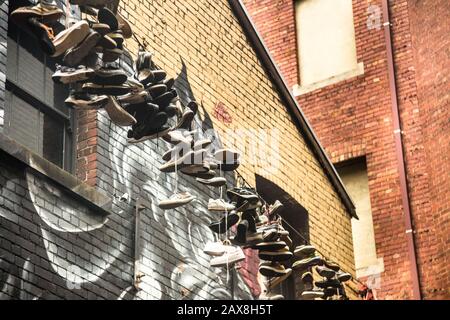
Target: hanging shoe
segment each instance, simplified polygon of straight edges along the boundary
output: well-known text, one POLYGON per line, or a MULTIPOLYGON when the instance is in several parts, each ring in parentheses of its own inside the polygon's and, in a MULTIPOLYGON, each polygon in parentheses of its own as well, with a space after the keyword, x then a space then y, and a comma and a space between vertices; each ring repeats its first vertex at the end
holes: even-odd
POLYGON ((226 201, 222 199, 218 199, 214 200, 215 199, 209 199, 208 208, 209 211, 220 212, 229 212, 235 209, 235 205, 231 203, 227 203, 226 201))
POLYGON ((210 264, 211 267, 229 267, 235 264, 244 260, 245 260, 245 255, 241 248, 239 247, 229 247, 223 255, 215 258, 211 259, 210 264))
POLYGON ((119 29, 119 24, 118 20, 113 12, 107 8, 104 7, 98 10, 97 18, 100 23, 106 24, 110 27, 111 31, 115 31, 119 29))
POLYGON ((333 278, 336 276, 336 272, 333 270, 323 266, 319 266, 315 268, 316 272, 322 277, 329 279, 333 278))
POLYGON ((27 28, 26 30, 30 33, 38 40, 41 47, 44 52, 49 55, 53 55, 55 53, 56 49, 52 41, 54 38, 53 29, 42 23, 36 18, 30 18, 26 24, 27 28))
POLYGON ((130 126, 136 123, 137 122, 135 118, 131 115, 119 105, 115 98, 110 96, 107 104, 105 107, 105 109, 108 115, 112 122, 119 126, 130 126))
POLYGON ((294 253, 295 256, 302 259, 310 257, 314 255, 316 251, 315 247, 311 245, 303 245, 295 248, 294 253))
MULTIPOLYGON (((124 84, 127 80, 128 79, 127 75, 122 69, 113 67, 102 67, 96 70, 95 69, 95 73, 92 79, 92 83, 94 83, 100 85, 120 85, 124 84)), ((119 98, 119 101, 124 102, 120 100, 119 98)))
POLYGON ((284 273, 282 276, 278 277, 270 278, 266 280, 264 280, 264 285, 269 291, 272 290, 289 278, 289 277, 292 273, 292 269, 288 269, 285 269, 284 273))
POLYGON ((89 24, 85 21, 81 20, 69 28, 64 30, 57 35, 56 36, 53 41, 53 45, 55 46, 55 52, 51 57, 57 57, 63 54, 68 50, 79 45, 89 34, 90 32, 89 24))
POLYGON ((262 262, 259 267, 259 271, 263 276, 271 278, 282 277, 292 273, 292 269, 285 269, 285 267, 279 263, 275 262, 262 262))
POLYGON ((116 16, 117 19, 119 24, 119 29, 123 32, 123 36, 126 40, 127 39, 131 38, 133 34, 131 26, 129 22, 119 13, 117 13, 116 16))
POLYGON ((123 50, 119 48, 115 48, 117 49, 105 49, 103 50, 102 59, 104 63, 110 63, 114 62, 122 56, 123 52, 123 50))
POLYGON ((53 23, 58 21, 63 15, 63 11, 56 6, 50 5, 37 4, 36 6, 21 7, 13 11, 10 16, 11 20, 19 26, 25 26, 28 20, 32 18, 36 18, 39 21, 45 24, 53 23))
POLYGON ((117 98, 122 103, 134 104, 138 104, 150 101, 152 99, 151 98, 148 92, 144 90, 138 93, 130 93, 126 95, 117 98))
POLYGON ((336 263, 333 262, 329 260, 324 260, 324 266, 326 266, 326 267, 331 269, 337 272, 340 270, 340 266, 336 263))
POLYGON ((196 178, 196 181, 200 183, 208 186, 217 187, 225 186, 227 182, 227 181, 225 178, 221 177, 217 177, 210 179, 206 179, 196 178))
POLYGON ((90 21, 88 21, 89 24, 91 29, 96 32, 100 34, 102 36, 104 36, 111 32, 109 25, 102 23, 98 23, 90 21))
POLYGON ((263 251, 276 251, 284 249, 286 247, 286 243, 282 241, 274 241, 270 242, 262 242, 253 246, 253 249, 263 251))
POLYGON ((189 192, 181 192, 176 194, 175 194, 168 199, 160 202, 158 206, 162 209, 165 210, 179 208, 177 207, 183 206, 189 203, 195 199, 194 195, 193 197, 189 192))
POLYGON ((93 69, 85 67, 86 66, 81 65, 76 68, 71 68, 56 64, 56 70, 52 77, 53 81, 57 83, 64 84, 68 84, 85 82, 90 80, 94 76, 95 72, 93 69))
POLYGON ((123 34, 121 30, 117 30, 111 32, 106 35, 108 37, 114 41, 117 47, 122 47, 124 42, 124 39, 123 34))
POLYGON ((167 88, 167 86, 163 84, 157 84, 150 86, 147 88, 146 89, 149 93, 151 96, 153 100, 159 97, 168 91, 167 88))
POLYGON ((272 261, 285 261, 290 259, 293 255, 289 250, 289 249, 286 245, 285 247, 279 250, 273 251, 260 251, 258 255, 261 260, 272 261))
POLYGON ((90 94, 99 95, 122 96, 131 92, 132 88, 125 83, 120 85, 105 85, 97 84, 89 82, 84 84, 83 83, 82 90, 90 94))
POLYGON ((353 278, 352 277, 349 273, 341 272, 343 271, 338 271, 337 274, 337 279, 342 283, 349 281, 353 278))
POLYGON ((128 139, 128 143, 133 144, 135 144, 143 142, 147 140, 155 139, 159 138, 163 136, 172 129, 168 126, 165 125, 161 127, 156 129, 150 130, 147 132, 140 138, 139 139, 133 136, 133 137, 128 139))
POLYGON ((87 6, 95 8, 100 9, 108 5, 115 4, 113 3, 119 2, 116 0, 69 0, 69 2, 73 5, 87 6))
POLYGON ((226 251, 224 244, 220 241, 217 242, 208 242, 205 246, 203 250, 204 253, 211 256, 222 256, 226 251))
POLYGON ((325 279, 327 280, 316 281, 315 284, 318 287, 323 289, 324 288, 329 288, 329 287, 338 289, 339 288, 342 286, 340 281, 336 279, 325 279))
POLYGON ((100 34, 92 30, 91 29, 89 33, 86 37, 79 45, 75 47, 68 50, 64 56, 63 60, 64 64, 70 67, 74 67, 80 64, 81 62, 97 44, 101 38, 100 34))
POLYGON ((231 243, 235 244, 236 245, 242 246, 246 245, 247 241, 247 236, 248 222, 244 220, 239 223, 236 230, 237 230, 235 237, 231 239, 231 243))
POLYGON ((108 97, 104 95, 100 96, 90 96, 83 92, 79 93, 74 92, 64 101, 67 105, 75 109, 86 110, 97 110, 106 106, 109 101, 108 97))
POLYGON ((319 298, 323 298, 324 296, 325 295, 323 290, 318 288, 316 288, 312 290, 307 290, 303 291, 301 295, 304 300, 313 300, 319 298))
POLYGON ((239 215, 235 212, 233 211, 228 214, 227 213, 227 217, 223 217, 220 221, 214 222, 209 225, 209 228, 214 232, 218 234, 223 234, 227 232, 230 228, 239 222, 239 215))
POLYGON ((109 35, 107 35, 102 36, 99 40, 97 45, 96 50, 97 53, 101 53, 106 50, 111 50, 118 49, 118 45, 117 44, 109 35))
POLYGON ((318 256, 314 256, 314 257, 307 258, 302 260, 299 260, 293 263, 292 267, 294 270, 298 270, 302 271, 314 266, 321 265, 323 262, 322 258, 318 256))

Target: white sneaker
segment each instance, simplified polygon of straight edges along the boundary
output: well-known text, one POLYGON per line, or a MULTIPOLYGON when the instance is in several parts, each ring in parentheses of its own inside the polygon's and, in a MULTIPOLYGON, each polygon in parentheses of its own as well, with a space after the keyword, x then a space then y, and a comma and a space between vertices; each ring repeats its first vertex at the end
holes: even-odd
POLYGON ((211 211, 216 211, 223 212, 227 211, 227 212, 231 211, 235 209, 235 205, 227 202, 222 199, 218 199, 216 200, 210 199, 208 205, 208 210, 211 211))
POLYGON ((169 209, 173 209, 184 205, 194 200, 196 198, 193 196, 188 192, 180 192, 182 193, 175 194, 168 199, 160 202, 159 205, 160 208, 165 210, 169 209))
POLYGON ((240 247, 226 246, 224 246, 226 251, 222 256, 216 257, 212 259, 211 258, 210 265, 212 267, 224 267, 233 265, 235 263, 245 260, 245 255, 243 251, 240 247))
POLYGON ((203 252, 211 256, 222 256, 226 251, 225 245, 220 241, 216 242, 209 242, 206 244, 204 249, 203 252))

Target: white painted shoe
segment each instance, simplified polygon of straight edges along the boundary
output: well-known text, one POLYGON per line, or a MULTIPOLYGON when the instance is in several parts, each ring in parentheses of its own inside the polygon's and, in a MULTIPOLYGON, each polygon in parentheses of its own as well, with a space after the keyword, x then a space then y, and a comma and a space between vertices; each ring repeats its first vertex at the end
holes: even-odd
POLYGON ((225 245, 220 241, 216 242, 209 242, 206 244, 204 249, 203 252, 211 256, 222 256, 226 251, 225 245))
POLYGON ((208 205, 208 210, 211 211, 227 212, 231 211, 235 209, 235 205, 227 202, 222 199, 218 199, 216 200, 210 199, 208 205))
POLYGON ((230 266, 238 262, 245 260, 245 255, 243 251, 240 247, 228 246, 224 246, 229 248, 225 248, 226 252, 221 256, 211 259, 210 264, 211 267, 223 267, 230 266))

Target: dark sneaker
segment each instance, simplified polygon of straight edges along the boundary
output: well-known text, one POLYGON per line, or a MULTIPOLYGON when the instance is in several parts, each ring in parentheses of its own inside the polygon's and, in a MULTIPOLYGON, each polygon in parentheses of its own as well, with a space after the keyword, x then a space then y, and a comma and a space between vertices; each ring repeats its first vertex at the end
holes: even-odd
POLYGON ((274 262, 264 262, 260 264, 259 271, 263 276, 273 278, 278 277, 282 277, 293 272, 292 271, 291 269, 287 269, 282 265, 278 263, 274 262))
POLYGON ((259 198, 254 190, 247 188, 232 188, 234 189, 227 190, 227 195, 229 199, 233 202, 237 202, 240 200, 249 201, 253 203, 259 202, 259 198))
POLYGON ((338 264, 328 260, 324 260, 324 266, 326 266, 326 267, 331 269, 337 272, 340 270, 340 266, 338 264))
POLYGON ((135 118, 131 115, 119 105, 115 98, 110 96, 107 104, 105 107, 105 109, 109 116, 112 122, 119 126, 130 126, 136 123, 137 122, 135 118))
POLYGON ((349 273, 345 273, 341 271, 338 271, 337 274, 337 279, 342 283, 349 281, 353 278, 352 277, 349 273))
POLYGON ((292 273, 292 269, 285 269, 285 274, 279 277, 270 278, 264 281, 264 285, 270 292, 270 290, 275 288, 287 279, 292 273))
POLYGON ((168 115, 168 118, 172 118, 176 116, 177 112, 177 108, 175 106, 171 105, 168 106, 164 108, 164 112, 168 115))
POLYGON ((316 270, 319 275, 328 279, 334 278, 336 276, 336 272, 333 270, 323 266, 320 266, 316 267, 316 270))
POLYGON ((116 49, 105 49, 103 50, 102 59, 104 63, 110 63, 114 62, 122 56, 123 52, 123 50, 118 48, 116 49))
POLYGON ((101 67, 95 71, 95 73, 92 79, 92 82, 99 85, 121 85, 126 82, 128 78, 127 75, 122 69, 109 67, 101 67))
POLYGON ((159 133, 164 130, 160 130, 159 128, 161 128, 166 124, 167 120, 167 116, 164 112, 159 112, 149 117, 145 121, 134 128, 134 132, 135 132, 134 136, 136 139, 140 139, 146 136, 151 136, 155 133, 159 133))
POLYGON ((193 120, 195 115, 191 109, 187 108, 183 111, 183 113, 181 117, 176 124, 174 129, 183 129, 188 130, 191 128, 191 124, 193 120))
POLYGON ((53 29, 40 22, 37 18, 31 18, 26 22, 27 29, 39 42, 42 49, 46 54, 51 55, 55 53, 56 49, 52 41, 54 38, 53 29))
POLYGON ((119 24, 119 29, 123 32, 123 36, 126 40, 127 39, 131 38, 133 34, 131 26, 129 22, 119 13, 117 13, 116 16, 117 19, 119 24))
POLYGON ((73 67, 79 65, 80 63, 90 52, 97 44, 101 38, 100 34, 96 32, 91 30, 87 37, 77 46, 68 50, 63 59, 64 64, 68 66, 73 67))
POLYGON ((87 81, 92 78, 94 74, 94 70, 81 65, 77 68, 72 68, 59 65, 56 65, 56 71, 53 75, 52 78, 54 82, 62 84, 69 84, 83 82, 87 81))
POLYGON ((258 244, 257 244, 252 248, 254 249, 262 251, 275 251, 283 249, 286 247, 286 243, 282 241, 274 241, 270 242, 262 242, 258 244))
POLYGON ((307 290, 312 290, 313 286, 313 280, 314 282, 313 274, 310 272, 306 272, 302 274, 301 279, 302 282, 306 289, 307 290))
POLYGON ((152 70, 153 75, 154 79, 153 81, 157 83, 162 81, 166 78, 167 74, 164 70, 152 70))
POLYGON ((289 250, 289 249, 286 245, 285 247, 279 250, 273 251, 260 251, 259 254, 259 258, 263 260, 270 261, 285 261, 290 259, 293 255, 289 250))
POLYGON ((170 91, 163 94, 155 99, 153 99, 153 103, 157 104, 158 105, 162 108, 164 108, 168 106, 172 101, 173 98, 175 98, 175 95, 170 91))
POLYGON ((230 212, 227 216, 227 217, 222 218, 220 221, 214 222, 209 225, 209 228, 214 232, 219 234, 223 234, 225 233, 233 226, 239 221, 239 215, 235 212, 230 212))
POLYGON ((124 42, 124 39, 123 34, 121 30, 117 30, 108 34, 107 36, 115 42, 118 47, 122 46, 124 42))
POLYGON ((316 281, 315 284, 317 287, 322 288, 339 288, 341 287, 341 283, 339 280, 335 279, 325 279, 327 280, 316 281))
POLYGON ((328 288, 323 289, 324 295, 323 299, 325 299, 333 297, 338 295, 341 296, 345 296, 344 291, 340 288, 326 287, 328 288))
POLYGON ((255 219, 256 214, 256 210, 250 209, 252 210, 249 210, 243 211, 242 215, 242 219, 245 220, 247 220, 249 224, 249 229, 248 227, 249 232, 257 232, 256 224, 255 219))
POLYGON ((169 126, 161 126, 163 127, 147 132, 144 136, 139 139, 138 139, 134 137, 129 139, 128 142, 128 143, 133 144, 135 144, 143 142, 147 140, 159 138, 163 136, 168 133, 171 129, 169 126))
POLYGON ((323 262, 322 258, 318 256, 316 256, 314 257, 308 258, 294 262, 292 266, 293 269, 302 271, 314 266, 321 265, 323 262))
POLYGON ((303 245, 295 248, 294 253, 295 256, 302 259, 310 257, 314 255, 316 251, 315 247, 311 245, 303 245))
POLYGON ((165 80, 161 83, 164 84, 167 88, 167 90, 171 90, 173 86, 175 83, 175 82, 174 78, 170 78, 165 80))
POLYGON ((115 14, 107 8, 102 7, 98 12, 98 13, 97 17, 99 22, 102 23, 106 24, 110 27, 111 31, 115 31, 119 29, 119 24, 115 14))
POLYGON ((57 57, 63 54, 68 50, 79 45, 89 34, 90 32, 89 24, 86 21, 82 20, 75 24, 71 27, 59 33, 53 40, 53 44, 55 47, 55 52, 51 57, 57 57))
POLYGON ((108 35, 101 36, 101 39, 99 39, 98 44, 96 48, 96 51, 98 52, 101 50, 99 49, 108 50, 118 49, 118 44, 108 35))
POLYGON ((167 92, 167 86, 163 84, 156 84, 151 86, 146 89, 149 93, 153 99, 155 99, 167 92))
POLYGON ((236 245, 242 246, 246 245, 247 241, 247 234, 248 226, 248 222, 244 220, 239 223, 237 227, 237 231, 235 237, 231 239, 231 242, 236 245))
POLYGON ((90 25, 91 29, 98 33, 102 36, 104 36, 111 32, 111 31, 110 27, 106 24, 101 23, 97 23, 91 22, 90 25))
POLYGON ((107 96, 98 96, 92 97, 84 93, 73 93, 64 101, 67 105, 75 109, 88 110, 96 110, 105 107, 109 100, 107 96))

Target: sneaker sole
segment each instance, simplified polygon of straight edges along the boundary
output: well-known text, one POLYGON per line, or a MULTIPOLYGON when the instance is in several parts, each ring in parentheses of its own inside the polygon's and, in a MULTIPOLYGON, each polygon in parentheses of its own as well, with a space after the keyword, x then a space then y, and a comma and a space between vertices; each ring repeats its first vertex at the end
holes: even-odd
POLYGON ((89 94, 103 95, 116 96, 120 96, 128 94, 132 89, 128 87, 116 86, 101 85, 93 84, 86 84, 88 85, 83 85, 83 91, 87 92, 89 94))
POLYGON ((99 33, 95 32, 88 35, 79 46, 68 51, 66 55, 64 56, 63 60, 65 64, 71 67, 77 66, 89 53, 97 44, 101 37, 99 33))
POLYGON ((168 210, 177 208, 185 205, 189 203, 194 200, 194 198, 190 198, 192 199, 182 201, 174 202, 164 202, 159 203, 158 207, 164 210, 168 210))
POLYGON ((72 73, 68 74, 64 74, 63 72, 59 73, 55 73, 52 77, 53 81, 57 83, 64 84, 78 83, 87 81, 93 77, 95 71, 91 70, 89 71, 76 71, 72 73))
POLYGON ((284 261, 288 260, 293 257, 292 253, 281 253, 266 251, 260 251, 259 253, 259 257, 261 260, 272 261, 284 261))

